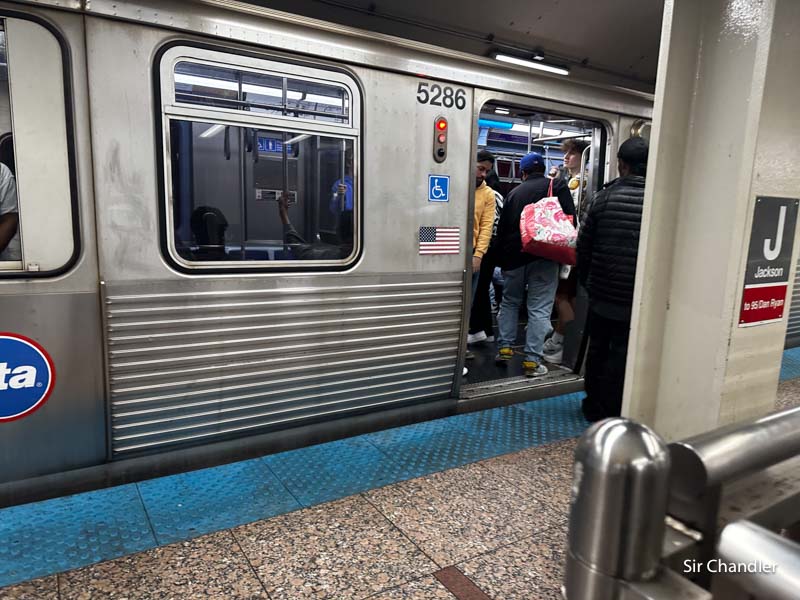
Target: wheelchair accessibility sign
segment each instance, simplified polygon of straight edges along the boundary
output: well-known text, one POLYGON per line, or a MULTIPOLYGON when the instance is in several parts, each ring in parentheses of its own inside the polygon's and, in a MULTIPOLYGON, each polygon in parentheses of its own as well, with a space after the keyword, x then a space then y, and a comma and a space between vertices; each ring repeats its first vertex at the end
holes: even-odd
POLYGON ((429 175, 429 202, 449 202, 449 189, 450 177, 448 176, 434 175, 429 175))

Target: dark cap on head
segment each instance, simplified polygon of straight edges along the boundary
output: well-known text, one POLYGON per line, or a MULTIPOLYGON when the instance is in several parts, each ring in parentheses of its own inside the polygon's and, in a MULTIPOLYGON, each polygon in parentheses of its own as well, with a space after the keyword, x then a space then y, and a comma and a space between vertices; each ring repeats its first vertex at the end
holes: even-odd
POLYGON ((543 156, 536 152, 530 152, 523 157, 520 162, 520 167, 523 172, 544 172, 545 166, 545 162, 543 156))
POLYGON ((621 145, 616 157, 629 165, 633 174, 644 175, 646 170, 647 165, 649 148, 648 143, 644 138, 638 136, 629 138, 621 145))
POLYGON ((494 165, 495 160, 495 156, 490 152, 484 149, 478 151, 477 156, 477 162, 482 162, 487 161, 494 165))

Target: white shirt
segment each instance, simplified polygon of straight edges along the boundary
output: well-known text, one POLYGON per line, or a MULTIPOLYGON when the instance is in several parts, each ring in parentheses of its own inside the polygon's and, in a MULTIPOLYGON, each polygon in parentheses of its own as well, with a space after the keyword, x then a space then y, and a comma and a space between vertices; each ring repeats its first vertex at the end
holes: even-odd
MULTIPOLYGON (((18 205, 15 180, 14 176, 5 164, 0 163, 0 215, 4 215, 10 213, 18 213, 18 205)), ((5 249, 0 254, 0 261, 6 261, 21 260, 20 238, 18 229, 14 236, 9 242, 5 249)))

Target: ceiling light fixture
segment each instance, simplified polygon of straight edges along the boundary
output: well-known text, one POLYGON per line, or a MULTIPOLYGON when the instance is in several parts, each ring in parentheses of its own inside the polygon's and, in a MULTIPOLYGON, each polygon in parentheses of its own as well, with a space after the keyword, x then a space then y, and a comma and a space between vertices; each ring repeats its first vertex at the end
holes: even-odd
POLYGON ((549 141, 571 139, 586 139, 585 134, 581 133, 574 134, 570 133, 566 134, 555 135, 533 139, 532 143, 544 142, 549 141))
MULTIPOLYGON (((546 128, 542 128, 540 133, 544 136, 549 136, 560 135, 564 131, 560 129, 546 128)), ((531 132, 531 128, 527 125, 521 124, 516 124, 511 127, 512 131, 516 131, 521 133, 525 133, 527 134, 531 132)), ((533 133, 536 134, 540 132, 538 124, 534 128, 533 133)))
POLYGON ((509 109, 499 107, 495 109, 495 114, 505 115, 509 115, 510 113, 509 109))
POLYGON ((216 135, 223 130, 225 126, 220 124, 214 124, 206 130, 200 134, 199 138, 208 138, 216 135))
MULTIPOLYGON (((570 72, 566 67, 548 64, 543 62, 536 62, 501 53, 496 53, 492 56, 498 61, 524 67, 548 72, 561 75, 568 76, 570 72)), ((537 60, 541 60, 536 55, 533 57, 537 60)))
POLYGON ((286 141, 287 146, 288 145, 300 142, 311 137, 311 135, 309 134, 300 134, 286 141))

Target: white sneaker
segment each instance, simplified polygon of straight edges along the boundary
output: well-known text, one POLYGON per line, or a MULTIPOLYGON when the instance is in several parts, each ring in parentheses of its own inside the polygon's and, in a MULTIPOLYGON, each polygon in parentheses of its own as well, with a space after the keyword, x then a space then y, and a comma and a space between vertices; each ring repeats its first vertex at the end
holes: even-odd
POLYGON ((543 354, 553 354, 561 352, 563 349, 563 342, 557 342, 551 337, 544 342, 543 347, 543 354))
POLYGON ((561 364, 563 357, 563 346, 556 351, 552 353, 544 352, 543 357, 546 362, 556 365, 561 364))
POLYGON ((480 331, 473 334, 468 334, 468 338, 467 340, 468 344, 472 344, 483 341, 487 340, 487 336, 484 331, 480 331))

